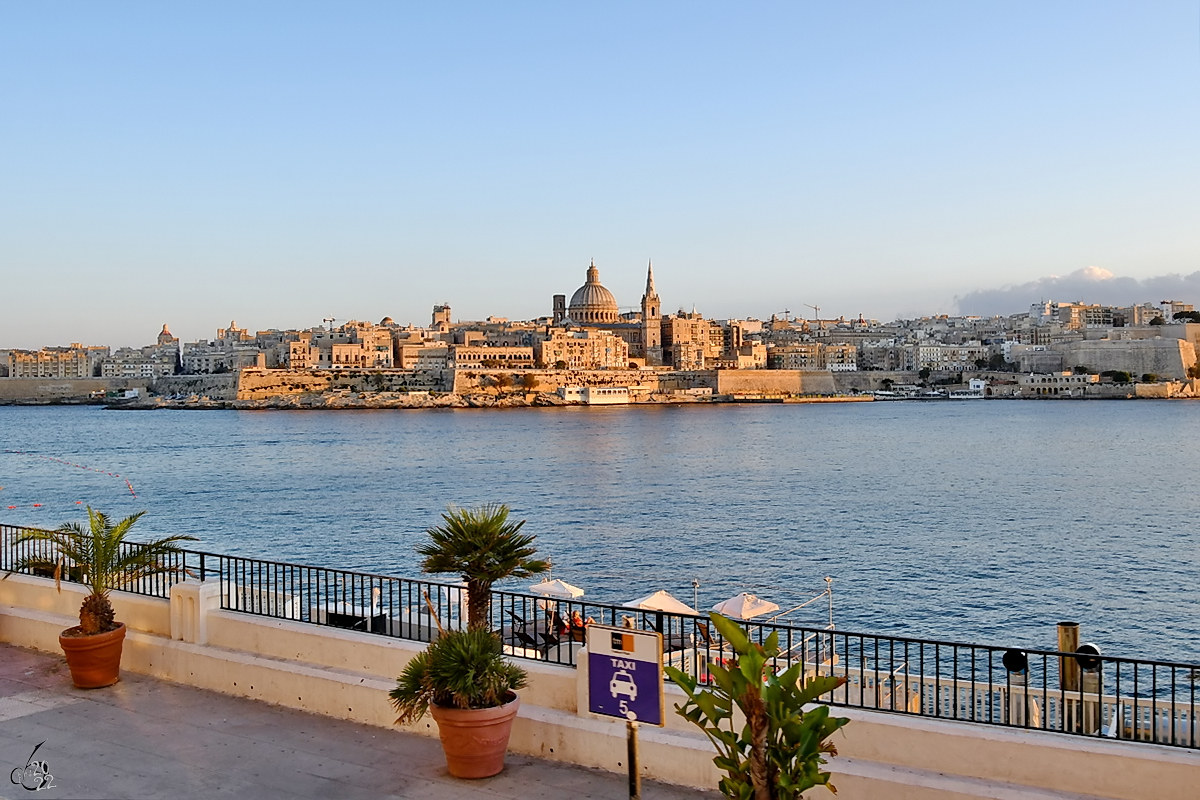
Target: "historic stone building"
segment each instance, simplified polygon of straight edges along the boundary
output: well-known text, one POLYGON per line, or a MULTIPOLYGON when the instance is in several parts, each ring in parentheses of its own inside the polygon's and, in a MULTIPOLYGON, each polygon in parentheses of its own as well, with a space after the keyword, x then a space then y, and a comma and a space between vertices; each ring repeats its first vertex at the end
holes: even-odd
POLYGON ((592 261, 587 271, 585 283, 573 294, 568 306, 565 295, 554 295, 552 323, 576 328, 609 331, 626 343, 629 358, 643 359, 647 365, 657 366, 663 363, 661 320, 661 301, 655 289, 652 264, 648 264, 646 289, 641 301, 641 311, 622 314, 612 293, 600 283, 598 269, 592 261))

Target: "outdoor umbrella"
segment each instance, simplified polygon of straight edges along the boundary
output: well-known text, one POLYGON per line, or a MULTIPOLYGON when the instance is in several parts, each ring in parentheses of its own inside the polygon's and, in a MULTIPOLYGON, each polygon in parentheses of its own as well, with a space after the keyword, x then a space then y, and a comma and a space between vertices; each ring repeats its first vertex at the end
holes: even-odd
POLYGON ((530 592, 552 598, 570 600, 580 598, 585 594, 584 590, 558 579, 544 581, 528 587, 530 592))
POLYGON ((780 606, 775 603, 759 598, 752 594, 743 592, 712 607, 712 610, 727 617, 745 620, 768 613, 779 610, 780 606))
POLYGON ((664 590, 660 590, 646 596, 622 604, 626 607, 680 614, 699 615, 696 610, 683 603, 664 590))

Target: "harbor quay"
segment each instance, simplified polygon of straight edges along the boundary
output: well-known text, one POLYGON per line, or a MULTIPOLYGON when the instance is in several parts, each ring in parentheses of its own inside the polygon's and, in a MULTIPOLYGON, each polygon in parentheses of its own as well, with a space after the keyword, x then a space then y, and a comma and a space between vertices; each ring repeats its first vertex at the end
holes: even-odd
MULTIPOLYGON (((826 765, 841 798, 1101 798, 1126 800, 1191 798, 1200 779, 1200 733, 1193 679, 1200 666, 1098 655, 1060 637, 1059 652, 907 639, 749 620, 746 627, 756 638, 768 630, 779 634, 786 662, 800 665, 805 676, 837 675, 846 681, 823 700, 851 722, 830 739, 839 753, 826 765)), ((128 628, 121 667, 135 676, 116 687, 81 693, 47 684, 15 692, 4 713, 40 708, 64 720, 87 698, 150 715, 154 705, 137 697, 203 697, 188 691, 219 693, 208 705, 222 709, 222 728, 244 713, 254 731, 243 744, 301 751, 290 728, 342 731, 346 741, 363 742, 372 734, 386 753, 409 752, 425 766, 406 763, 396 779, 434 791, 449 779, 426 764, 437 752, 407 737, 434 737, 438 729, 429 718, 399 727, 386 695, 397 677, 440 628, 463 625, 466 600, 461 586, 186 551, 177 580, 145 581, 112 593, 113 606, 128 628)), ((664 660, 703 681, 708 665, 728 657, 725 643, 695 615, 551 599, 543 596, 493 591, 490 610, 507 652, 529 675, 509 746, 518 768, 445 796, 508 796, 526 781, 534 787, 520 796, 607 797, 602 779, 583 788, 577 772, 554 773, 555 764, 606 772, 620 784, 627 756, 626 725, 588 712, 589 661, 583 643, 570 636, 545 637, 550 614, 573 618, 577 610, 596 621, 660 632, 664 643, 664 660)), ((80 585, 16 572, 0 583, 0 642, 52 654, 87 592, 80 585)), ((650 798, 713 790, 719 779, 710 742, 682 718, 667 712, 663 728, 642 727, 639 765, 650 798)), ((194 754, 218 746, 207 734, 182 724, 161 745, 194 754)), ((668 712, 685 696, 670 682, 663 688, 668 712)), ((48 658, 6 648, 3 663, 48 658)), ((332 777, 359 762, 345 755, 338 764, 323 761, 332 777)), ((367 779, 377 788, 387 775, 372 767, 367 779)))

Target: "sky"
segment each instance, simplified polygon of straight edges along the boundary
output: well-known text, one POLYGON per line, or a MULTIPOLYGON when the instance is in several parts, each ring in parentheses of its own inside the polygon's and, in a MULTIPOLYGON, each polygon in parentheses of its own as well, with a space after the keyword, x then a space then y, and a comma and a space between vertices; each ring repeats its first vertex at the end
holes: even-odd
POLYGON ((9 3, 0 5, 0 348, 68 344, 145 345, 165 323, 185 341, 211 337, 231 320, 250 329, 315 327, 325 318, 427 323, 432 305, 449 301, 456 319, 549 315, 552 295, 577 289, 592 258, 623 308, 639 304, 650 258, 665 312, 695 307, 707 317, 769 317, 772 313, 879 318, 945 313, 1015 313, 1040 300, 1200 301, 1200 2, 893 2, 685 3, 9 3), (1171 287, 1189 296, 1158 297, 1171 287))

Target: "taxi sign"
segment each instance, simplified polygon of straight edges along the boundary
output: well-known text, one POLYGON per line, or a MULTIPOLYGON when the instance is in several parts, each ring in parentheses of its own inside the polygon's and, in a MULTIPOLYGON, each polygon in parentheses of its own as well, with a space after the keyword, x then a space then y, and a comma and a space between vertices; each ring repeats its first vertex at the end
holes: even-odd
POLYGON ((664 703, 662 657, 662 636, 658 632, 591 624, 586 627, 589 676, 589 712, 597 714, 658 726, 664 725, 664 703))

